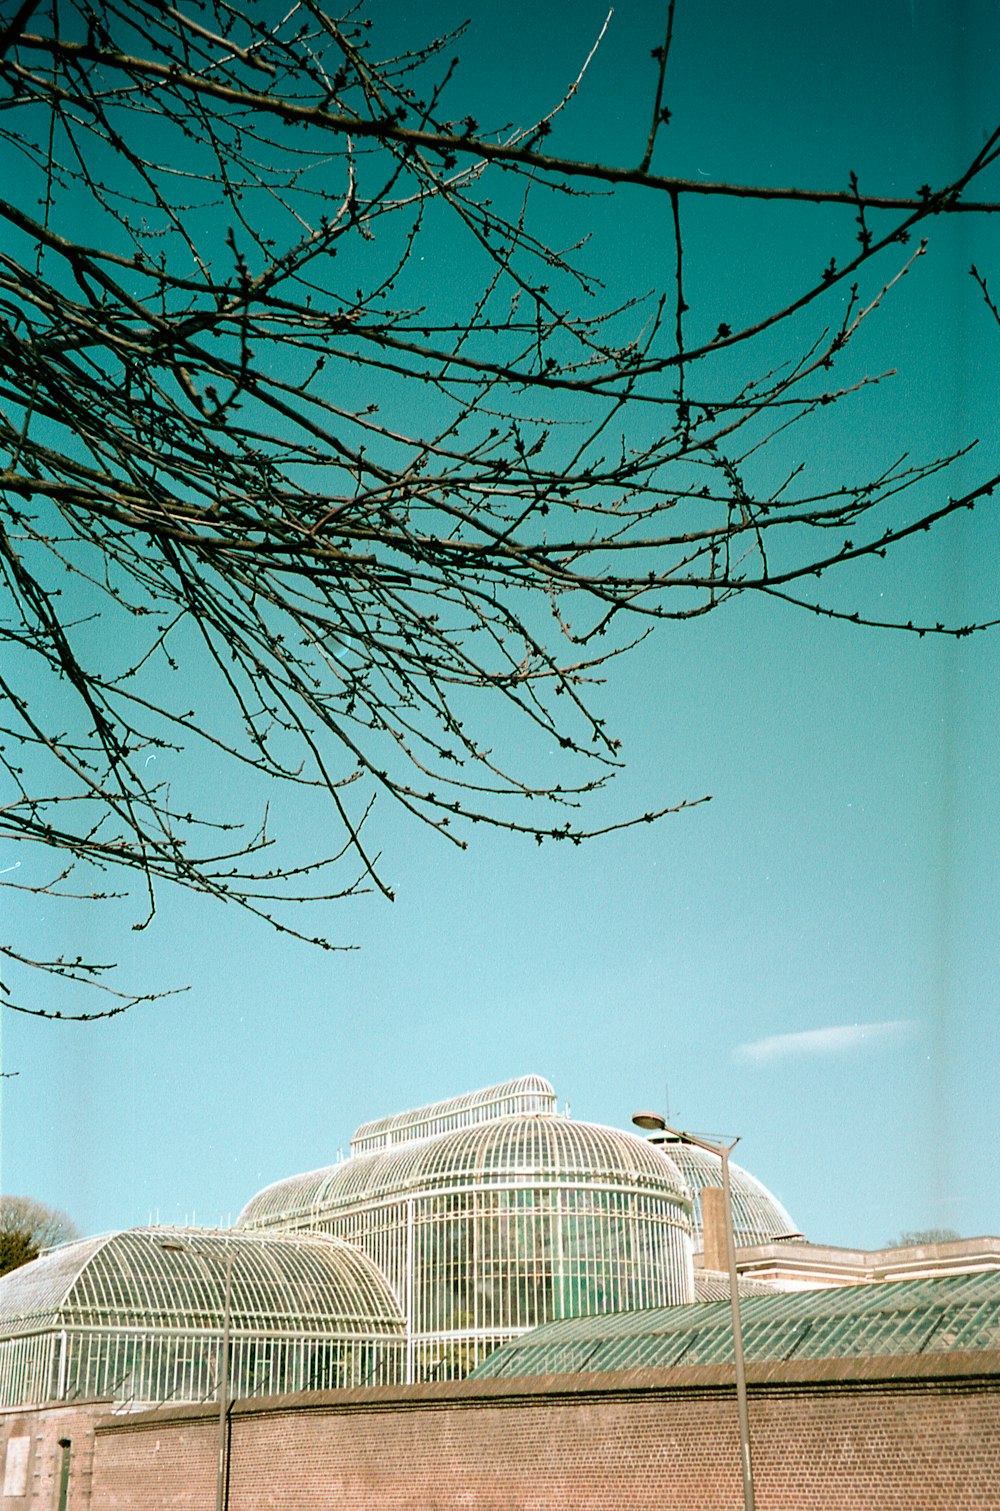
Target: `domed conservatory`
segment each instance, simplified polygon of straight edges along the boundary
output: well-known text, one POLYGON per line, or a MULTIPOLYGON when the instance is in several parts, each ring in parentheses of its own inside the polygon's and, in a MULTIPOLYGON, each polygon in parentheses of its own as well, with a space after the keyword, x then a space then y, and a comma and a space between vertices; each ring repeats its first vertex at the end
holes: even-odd
MULTIPOLYGON (((737 1248, 802 1238, 791 1217, 775 1196, 751 1173, 730 1160, 730 1176, 734 1240, 737 1248)), ((689 1186, 693 1199, 691 1218, 693 1243, 696 1253, 703 1247, 702 1192, 707 1188, 723 1186, 721 1157, 693 1145, 654 1135, 648 1142, 667 1151, 689 1186)))
MULTIPOLYGON (((269 1185, 248 1203, 231 1230, 149 1228, 89 1239, 52 1251, 0 1279, 0 1404, 104 1397, 130 1405, 465 1377, 501 1345, 551 1321, 653 1309, 695 1299, 694 1254, 701 1246, 700 1191, 722 1179, 718 1159, 698 1150, 574 1120, 559 1111, 550 1082, 533 1075, 360 1126, 347 1160, 269 1185)), ((797 1236, 789 1215, 754 1177, 731 1165, 737 1243, 756 1243, 797 1236)))
POLYGON ((413 1380, 462 1377, 503 1342, 549 1320, 660 1306, 691 1299, 693 1293, 692 1192, 671 1157, 633 1134, 571 1120, 558 1112, 553 1087, 540 1076, 528 1076, 487 1090, 361 1126, 352 1141, 350 1158, 334 1166, 271 1185, 250 1201, 236 1222, 243 1231, 324 1232, 355 1244, 385 1276, 403 1311, 407 1330, 407 1378, 413 1380))

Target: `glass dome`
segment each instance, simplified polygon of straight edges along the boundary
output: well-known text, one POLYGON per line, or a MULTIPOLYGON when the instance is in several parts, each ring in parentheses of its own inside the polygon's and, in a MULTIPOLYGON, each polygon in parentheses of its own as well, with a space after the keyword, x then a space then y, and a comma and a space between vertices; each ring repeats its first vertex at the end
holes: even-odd
POLYGON ((0 1404, 107 1397, 141 1406, 166 1400, 205 1400, 217 1394, 222 1335, 228 1319, 229 1348, 228 1393, 234 1396, 397 1380, 401 1375, 403 1319, 385 1279, 364 1255, 343 1242, 319 1234, 286 1236, 157 1227, 118 1233, 64 1246, 0 1278, 0 1404))
POLYGON ((505 1339, 550 1319, 681 1302, 693 1296, 690 1190, 671 1159, 632 1133, 573 1121, 550 1111, 469 1120, 464 1127, 359 1154, 340 1164, 271 1186, 249 1202, 237 1222, 245 1229, 319 1230, 341 1236, 365 1251, 386 1277, 408 1320, 408 1379, 460 1377, 505 1339))
POLYGON ((634 1134, 547 1114, 499 1119, 459 1129, 446 1135, 355 1157, 320 1170, 273 1184, 251 1199, 237 1219, 237 1228, 275 1227, 311 1216, 329 1215, 330 1210, 418 1189, 482 1183, 530 1181, 541 1174, 552 1180, 621 1180, 668 1197, 687 1208, 691 1193, 671 1154, 667 1156, 634 1134))
MULTIPOLYGON (((734 1241, 737 1247, 768 1243, 783 1239, 799 1239, 803 1236, 782 1204, 758 1179, 730 1159, 729 1164, 733 1214, 734 1241)), ((721 1159, 710 1152, 691 1145, 671 1141, 665 1143, 654 1136, 648 1143, 681 1171, 695 1198, 692 1213, 693 1239, 695 1251, 703 1247, 701 1192, 704 1187, 722 1187, 721 1159)))

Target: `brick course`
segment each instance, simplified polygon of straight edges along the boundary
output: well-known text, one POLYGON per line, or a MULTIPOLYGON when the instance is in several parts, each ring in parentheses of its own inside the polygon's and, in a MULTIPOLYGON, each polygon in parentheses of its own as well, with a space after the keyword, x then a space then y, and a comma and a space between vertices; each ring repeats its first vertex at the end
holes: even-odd
MULTIPOLYGON (((452 1383, 325 1393, 238 1403, 233 1411, 229 1511, 454 1511, 733 1511, 742 1504, 733 1390, 725 1368, 713 1367, 527 1380, 452 1383)), ((750 1370, 750 1409, 757 1511, 1000 1511, 1000 1353, 902 1360, 840 1361, 762 1366, 750 1370)), ((218 1415, 209 1407, 167 1410, 98 1423, 93 1511, 200 1511, 214 1499, 218 1415)))

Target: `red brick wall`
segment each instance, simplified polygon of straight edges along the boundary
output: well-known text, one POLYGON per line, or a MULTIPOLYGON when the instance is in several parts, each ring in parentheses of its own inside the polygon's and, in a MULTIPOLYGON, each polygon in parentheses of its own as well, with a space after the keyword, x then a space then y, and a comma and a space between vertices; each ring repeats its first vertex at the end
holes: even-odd
MULTIPOLYGON (((718 1369, 702 1369, 345 1392, 240 1404, 233 1416, 229 1511, 435 1511, 470 1507, 484 1511, 732 1511, 742 1504, 734 1400, 718 1369)), ((1000 1358, 979 1356, 987 1371, 976 1375, 953 1360, 951 1378, 920 1377, 928 1361, 912 1361, 913 1373, 879 1367, 865 1381, 837 1378, 844 1366, 773 1366, 751 1384, 750 1411, 758 1511, 996 1511, 1000 1506, 1000 1358)), ((95 1463, 93 1511, 200 1511, 214 1502, 217 1422, 208 1408, 100 1425, 95 1463)))
MULTIPOLYGON (((135 1430, 121 1418, 110 1435, 101 1430, 95 1464, 93 1511, 143 1511, 147 1508, 173 1508, 206 1511, 214 1507, 217 1465, 217 1417, 193 1408, 189 1417, 182 1413, 158 1420, 144 1416, 145 1427, 135 1430)), ((230 1511, 235 1511, 236 1499, 230 1496, 230 1511)))
POLYGON ((67 1487, 67 1511, 88 1511, 91 1505, 91 1481, 94 1446, 94 1423, 108 1413, 107 1401, 41 1408, 0 1408, 0 1506, 5 1511, 57 1511, 63 1455, 59 1439, 69 1440, 69 1477, 67 1487), (2 1495, 9 1440, 28 1438, 26 1495, 2 1495))

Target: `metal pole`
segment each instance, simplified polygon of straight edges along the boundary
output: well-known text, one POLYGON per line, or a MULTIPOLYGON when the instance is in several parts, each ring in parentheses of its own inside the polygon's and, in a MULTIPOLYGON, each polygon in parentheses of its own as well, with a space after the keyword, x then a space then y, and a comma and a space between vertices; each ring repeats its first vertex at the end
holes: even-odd
POLYGON ((744 1511, 755 1511, 755 1505, 744 1353, 739 1302, 729 1165, 729 1148, 720 1145, 724 1206, 724 1220, 731 1304, 735 1376, 743 1489, 744 1511))
POLYGON ((744 1511, 755 1511, 755 1505, 744 1353, 740 1313, 729 1165, 729 1155, 737 1140, 728 1145, 671 1127, 661 1115, 649 1112, 634 1114, 632 1121, 641 1128, 658 1130, 667 1136, 663 1142, 675 1141, 700 1148, 720 1158, 722 1170, 723 1209, 731 1305, 735 1382, 736 1392, 744 1511))
POLYGON ((415 1298, 415 1220, 414 1199, 410 1196, 407 1200, 407 1212, 405 1293, 407 1334, 406 1339, 406 1384, 412 1384, 415 1380, 415 1344, 414 1337, 416 1322, 414 1310, 415 1298))
MULTIPOLYGON (((218 1374, 219 1413, 218 1426, 218 1447, 216 1481, 216 1511, 226 1511, 228 1500, 228 1481, 229 1459, 228 1420, 230 1389, 230 1341, 232 1298, 232 1278, 234 1251, 230 1246, 226 1258, 222 1327, 219 1355, 218 1374)), ((214 1262, 214 1255, 207 1253, 186 1239, 179 1236, 160 1241, 160 1247, 170 1252, 187 1252, 195 1254, 212 1266, 214 1262)))
POLYGON ((226 1263, 223 1322, 220 1351, 219 1374, 219 1406, 218 1453, 216 1495, 216 1511, 226 1511, 228 1458, 228 1413, 230 1388, 229 1367, 230 1332, 233 1254, 231 1249, 226 1263))

